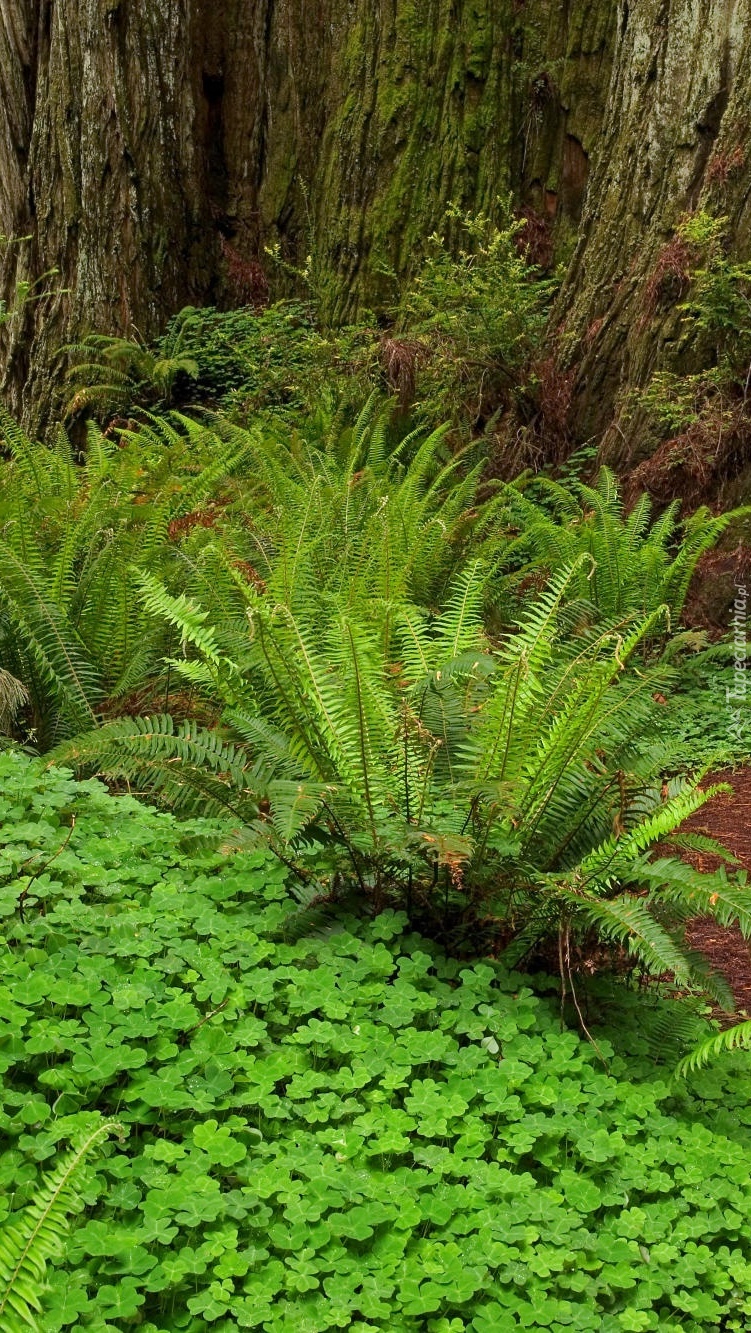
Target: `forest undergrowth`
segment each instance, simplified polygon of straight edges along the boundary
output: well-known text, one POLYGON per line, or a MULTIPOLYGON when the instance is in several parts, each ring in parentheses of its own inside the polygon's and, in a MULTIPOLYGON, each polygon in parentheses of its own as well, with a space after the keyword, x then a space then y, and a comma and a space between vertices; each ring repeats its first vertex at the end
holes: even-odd
MULTIPOLYGON (((751 1328, 751 1235, 748 1172, 749 1025, 715 1025, 710 1008, 733 1012, 728 985, 686 941, 686 924, 702 915, 751 937, 748 879, 731 854, 696 828, 696 816, 751 751, 740 591, 711 617, 697 612, 713 559, 741 569, 751 515, 663 493, 648 472, 625 484, 566 434, 567 381, 544 332, 554 280, 530 266, 520 222, 452 212, 465 240, 457 255, 438 234, 385 329, 368 319, 340 331, 321 325, 312 292, 262 308, 182 311, 155 344, 94 335, 66 351, 70 367, 60 422, 38 443, 0 412, 0 753, 2 962, 0 1330, 301 1330, 698 1330, 751 1328)), ((723 330, 717 371, 702 384, 653 385, 642 409, 686 436, 710 413, 734 413, 749 316, 746 271, 724 255, 720 223, 686 233, 686 318, 704 338, 723 330)))

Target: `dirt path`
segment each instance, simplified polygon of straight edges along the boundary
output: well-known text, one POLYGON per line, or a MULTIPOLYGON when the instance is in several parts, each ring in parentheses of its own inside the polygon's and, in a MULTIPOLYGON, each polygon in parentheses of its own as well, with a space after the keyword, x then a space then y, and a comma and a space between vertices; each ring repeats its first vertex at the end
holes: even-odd
MULTIPOLYGON (((733 788, 733 793, 716 797, 686 823, 684 829, 707 834, 721 842, 735 855, 751 877, 751 767, 729 774, 714 775, 713 780, 727 781, 733 788)), ((687 927, 687 938, 691 946, 704 954, 716 970, 724 975, 732 989, 739 1012, 751 1015, 751 942, 744 940, 737 928, 725 929, 709 918, 698 918, 687 927)), ((685 855, 698 869, 714 870, 719 863, 715 857, 695 852, 685 855)))

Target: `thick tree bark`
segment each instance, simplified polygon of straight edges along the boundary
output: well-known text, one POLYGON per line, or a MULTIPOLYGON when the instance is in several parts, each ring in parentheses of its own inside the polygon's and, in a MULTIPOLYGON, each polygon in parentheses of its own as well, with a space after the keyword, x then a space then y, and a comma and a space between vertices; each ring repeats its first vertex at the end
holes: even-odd
POLYGON ((751 0, 454 0, 189 0, 0 0, 0 233, 32 239, 7 251, 2 278, 7 296, 16 279, 58 268, 54 294, 4 330, 5 392, 29 420, 46 416, 54 399, 56 349, 90 329, 153 336, 183 303, 234 303, 246 296, 267 242, 278 239, 293 262, 313 253, 329 316, 347 319, 366 306, 387 309, 394 296, 393 274, 407 273, 449 202, 486 209, 507 189, 554 227, 560 253, 580 233, 554 318, 566 362, 576 368, 575 437, 604 441, 605 455, 621 464, 633 461, 647 436, 637 415, 626 422, 622 406, 658 367, 680 366, 685 355, 675 290, 653 278, 682 214, 701 205, 730 217, 730 233, 743 254, 751 241, 751 118, 751 0))
POLYGON ((31 235, 31 242, 9 253, 3 277, 7 293, 15 280, 58 268, 57 293, 6 332, 5 388, 28 418, 49 409, 56 346, 89 330, 153 334, 182 303, 230 302, 242 294, 243 265, 262 258, 264 243, 278 236, 292 260, 314 251, 332 316, 350 316, 364 304, 388 304, 394 289, 385 272, 404 273, 450 201, 481 208, 511 187, 550 218, 557 213, 576 225, 608 82, 614 14, 609 0, 320 0, 46 0, 0 0, 0 230, 7 235, 31 235))
POLYGON ((751 111, 751 3, 747 0, 620 0, 615 64, 603 128, 597 149, 578 246, 561 294, 558 311, 568 362, 577 366, 576 411, 578 438, 602 441, 602 455, 621 468, 633 464, 650 444, 643 415, 633 411, 634 391, 645 387, 656 369, 695 370, 677 307, 685 293, 675 275, 663 270, 667 249, 683 216, 700 208, 729 219, 728 234, 738 253, 748 257, 751 240, 751 111))
POLYGON ((208 262, 203 239, 207 207, 197 145, 195 63, 186 32, 190 31, 189 0, 136 5, 135 0, 3 0, 0 4, 6 48, 2 64, 4 120, 0 134, 1 226, 5 235, 31 236, 30 244, 13 247, 6 262, 6 283, 57 268, 59 276, 45 284, 57 293, 37 308, 30 307, 22 327, 11 327, 7 372, 8 386, 24 392, 24 404, 44 402, 55 351, 62 341, 87 329, 153 332, 169 309, 208 289, 208 262))

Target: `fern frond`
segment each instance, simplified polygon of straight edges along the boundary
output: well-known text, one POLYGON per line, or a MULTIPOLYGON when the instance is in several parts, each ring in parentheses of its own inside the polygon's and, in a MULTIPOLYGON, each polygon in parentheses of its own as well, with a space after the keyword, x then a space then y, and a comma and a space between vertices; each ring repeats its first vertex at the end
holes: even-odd
POLYGON ((59 694, 63 709, 73 726, 86 726, 95 721, 95 705, 100 693, 98 674, 87 654, 85 646, 72 626, 68 623, 41 580, 7 543, 0 541, 0 605, 20 638, 25 652, 33 659, 42 676, 59 694))
POLYGON ((580 869, 585 878, 595 877, 602 882, 613 883, 621 876, 629 874, 637 857, 648 848, 667 840, 676 829, 715 795, 728 789, 722 784, 702 790, 692 783, 687 789, 680 791, 657 807, 649 816, 639 821, 633 829, 621 835, 614 836, 583 859, 580 869))
POLYGON ((20 711, 29 703, 30 696, 26 686, 11 673, 0 666, 0 732, 6 732, 8 728, 15 720, 20 711))
POLYGON ((626 895, 609 898, 596 898, 589 894, 561 887, 561 892, 577 915, 596 928, 602 936, 625 943, 631 952, 635 953, 650 972, 658 975, 663 972, 672 973, 679 985, 691 986, 696 978, 686 953, 672 936, 655 918, 641 899, 626 895))
POLYGON ((634 877, 650 886, 650 898, 659 903, 668 903, 679 909, 684 918, 710 915, 723 927, 736 926, 746 940, 751 938, 751 894, 746 886, 739 887, 730 883, 724 870, 713 873, 699 872, 684 863, 662 858, 634 871, 634 877))
POLYGON ((160 615, 179 631, 182 641, 196 648, 210 662, 216 666, 223 665, 226 660, 220 653, 214 630, 207 626, 208 614, 184 594, 173 596, 167 591, 157 578, 146 571, 135 570, 135 576, 145 608, 152 615, 160 615))
POLYGON ((38 1316, 41 1312, 47 1262, 61 1252, 70 1212, 78 1205, 78 1189, 87 1158, 112 1132, 123 1133, 118 1121, 106 1120, 77 1139, 71 1149, 46 1177, 33 1204, 10 1216, 0 1230, 0 1330, 4 1333, 26 1333, 39 1327, 38 1316))
POLYGON ((258 793, 268 785, 270 773, 256 769, 251 758, 242 748, 223 738, 219 733, 186 721, 176 726, 170 716, 160 715, 150 718, 120 718, 58 747, 47 756, 50 764, 65 764, 110 778, 125 778, 137 787, 150 789, 178 809, 200 813, 255 818, 258 810, 258 793))
POLYGON ((471 650, 482 651, 484 644, 482 630, 483 594, 486 572, 479 560, 470 561, 454 581, 449 593, 446 607, 436 621, 434 655, 443 662, 458 658, 464 653, 471 650))
POLYGON ((686 1078, 689 1074, 699 1071, 713 1060, 728 1052, 741 1049, 746 1050, 751 1049, 751 1019, 726 1028, 698 1045, 678 1063, 676 1070, 676 1076, 686 1078))

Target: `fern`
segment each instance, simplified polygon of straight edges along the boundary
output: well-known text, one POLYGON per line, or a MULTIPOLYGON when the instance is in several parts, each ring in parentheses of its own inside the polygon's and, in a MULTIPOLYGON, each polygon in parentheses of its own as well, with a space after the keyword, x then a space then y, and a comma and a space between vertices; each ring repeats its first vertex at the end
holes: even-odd
POLYGON ((107 1120, 80 1136, 73 1144, 71 1152, 64 1156, 46 1177, 33 1204, 15 1214, 0 1228, 0 1333, 22 1333, 39 1328, 47 1262, 61 1253, 69 1216, 79 1203, 79 1187, 87 1159, 110 1134, 123 1132, 117 1121, 107 1120))
POLYGON ((354 885, 377 901, 409 902, 429 914, 506 913, 526 951, 561 924, 622 943, 652 972, 671 972, 682 987, 694 986, 729 1004, 729 995, 682 943, 679 925, 688 913, 706 909, 751 928, 743 891, 723 876, 703 877, 675 860, 650 861, 650 853, 714 793, 698 789, 700 777, 665 780, 666 751, 643 739, 655 728, 658 669, 630 671, 629 661, 661 616, 660 608, 637 621, 572 640, 568 630, 565 595, 588 557, 581 555, 574 566, 560 571, 517 630, 492 646, 480 626, 484 564, 468 563, 448 587, 443 612, 433 616, 414 603, 358 599, 315 581, 302 560, 292 589, 269 568, 275 596, 235 584, 238 611, 210 628, 200 603, 172 598, 150 578, 142 582, 150 607, 176 627, 192 657, 173 665, 222 716, 215 733, 165 719, 119 721, 59 749, 56 758, 139 784, 182 811, 222 812, 244 822, 250 838, 270 844, 288 865, 297 865, 312 841, 345 890, 354 885))
POLYGON ((65 350, 71 363, 67 375, 74 391, 65 409, 66 418, 73 417, 94 406, 108 413, 127 412, 136 401, 169 404, 174 384, 179 375, 195 380, 200 376, 199 366, 194 358, 181 352, 179 346, 174 347, 170 356, 162 356, 140 340, 92 333, 80 344, 70 344, 65 350))
POLYGON ((728 1052, 739 1049, 751 1049, 751 1019, 731 1026, 717 1033, 699 1044, 679 1062, 676 1072, 679 1077, 684 1077, 703 1068, 713 1060, 728 1052))
POLYGON ((6 732, 8 727, 12 725, 20 712, 29 703, 29 695, 25 685, 9 672, 0 667, 0 733, 6 732))
POLYGON ((189 516, 213 495, 229 473, 242 467, 251 439, 231 434, 223 440, 184 418, 150 419, 140 431, 124 432, 118 442, 89 424, 85 462, 76 466, 65 431, 57 430, 51 447, 30 441, 6 416, 0 417, 11 458, 0 464, 3 482, 0 492, 0 669, 19 682, 28 699, 27 708, 0 712, 0 725, 20 739, 31 739, 41 751, 92 724, 132 691, 154 702, 168 691, 172 673, 163 661, 181 647, 176 626, 165 622, 142 593, 156 571, 169 586, 169 594, 184 606, 195 568, 181 558, 181 542, 195 550, 210 540, 205 528, 192 536, 189 516))
MULTIPOLYGON (((98 688, 110 697, 141 681, 148 691, 141 718, 107 721, 59 745, 51 757, 131 784, 184 813, 219 814, 253 841, 265 842, 298 871, 313 845, 328 878, 379 905, 391 900, 454 930, 481 914, 504 917, 525 949, 563 924, 622 942, 651 970, 671 970, 682 986, 717 987, 682 944, 679 924, 698 902, 747 927, 745 904, 735 885, 684 878, 676 862, 651 864, 649 857, 707 797, 694 778, 675 779, 675 757, 654 739, 659 711, 654 699, 670 676, 665 666, 645 666, 646 648, 666 633, 679 575, 667 589, 675 515, 652 524, 647 500, 624 519, 616 481, 605 471, 594 488, 548 485, 536 501, 520 486, 478 497, 479 473, 467 456, 447 456, 444 432, 399 438, 374 397, 350 429, 242 430, 227 423, 152 416, 124 434, 119 452, 92 430, 84 495, 72 488, 62 448, 47 501, 59 525, 52 587, 46 581, 44 534, 25 533, 26 555, 13 545, 21 530, 9 519, 5 531, 16 561, 29 570, 94 668, 109 673, 98 688), (547 544, 554 570, 512 625, 487 633, 485 614, 510 546, 518 556, 547 544), (244 476, 220 531, 174 543, 170 535, 236 469, 244 476), (207 725, 171 719, 170 692, 207 725), (171 461, 186 456, 202 460, 178 479, 171 461), (524 535, 508 531, 515 512, 529 525, 524 535), (150 458, 145 496, 141 461, 150 458)), ((711 534, 702 518, 679 570, 711 534)), ((45 662, 28 653, 35 682, 44 679, 45 662)), ((27 678, 7 656, 2 665, 27 686, 27 678)), ((32 480, 18 486, 25 504, 32 480)))
POLYGON ((729 525, 750 512, 747 506, 716 517, 703 507, 687 520, 680 537, 675 503, 652 523, 650 500, 643 494, 625 517, 618 484, 611 470, 602 467, 595 487, 576 482, 567 487, 543 478, 524 478, 504 491, 504 520, 522 526, 522 535, 514 547, 516 560, 523 551, 529 563, 547 566, 551 572, 568 565, 585 552, 592 560, 592 569, 579 575, 577 593, 583 603, 591 604, 599 615, 606 617, 648 612, 665 603, 675 624, 680 619, 692 575, 701 556, 715 545, 729 525))

